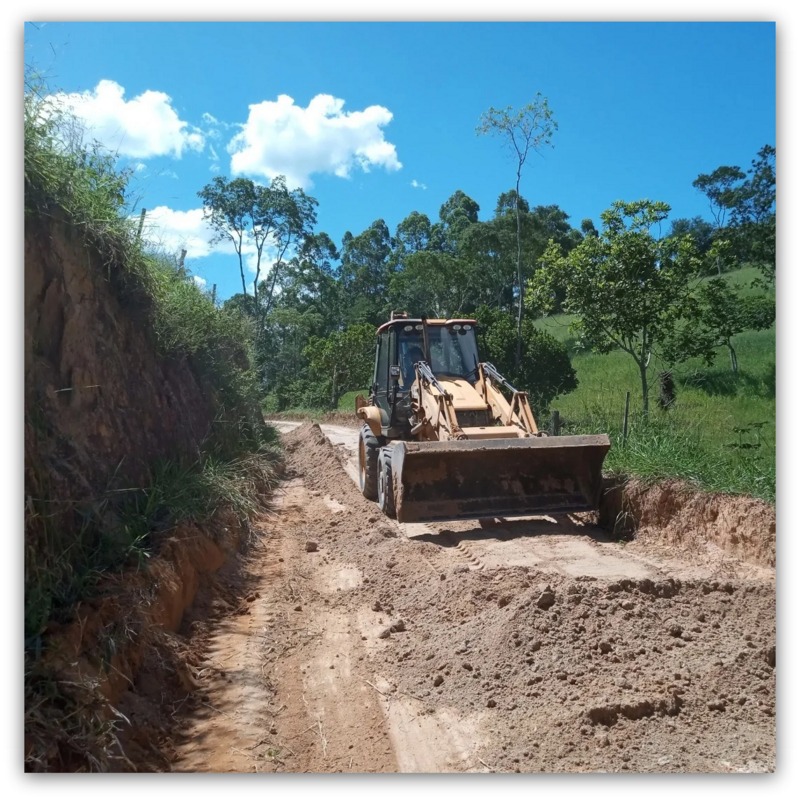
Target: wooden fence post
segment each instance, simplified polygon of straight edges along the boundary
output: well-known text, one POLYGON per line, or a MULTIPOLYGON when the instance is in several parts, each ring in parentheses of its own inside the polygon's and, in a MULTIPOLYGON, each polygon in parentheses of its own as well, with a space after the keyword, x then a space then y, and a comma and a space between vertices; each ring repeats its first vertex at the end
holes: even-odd
POLYGON ((625 443, 627 439, 628 433, 629 413, 630 395, 630 391, 626 391, 626 395, 624 415, 623 424, 623 443, 625 443))

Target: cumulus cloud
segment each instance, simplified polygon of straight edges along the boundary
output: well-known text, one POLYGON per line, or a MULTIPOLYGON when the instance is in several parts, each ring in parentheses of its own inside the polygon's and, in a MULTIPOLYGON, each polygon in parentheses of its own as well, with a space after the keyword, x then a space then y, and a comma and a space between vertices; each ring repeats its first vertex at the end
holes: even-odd
POLYGON ((382 130, 393 118, 392 112, 382 106, 372 105, 361 111, 344 111, 344 101, 329 95, 321 94, 314 97, 306 108, 296 105, 293 98, 281 94, 276 101, 266 101, 250 106, 247 122, 229 144, 232 173, 260 176, 271 179, 280 174, 286 176, 289 187, 310 188, 312 174, 328 173, 347 179, 356 168, 368 173, 373 166, 393 171, 402 168, 394 145, 387 141, 382 130))
POLYGON ((423 190, 427 190, 427 186, 423 183, 420 182, 413 178, 410 185, 414 188, 418 188, 423 190))
POLYGON ((141 159, 157 156, 173 156, 179 159, 185 150, 201 151, 206 143, 202 132, 183 121, 173 107, 171 98, 163 92, 149 90, 126 101, 124 88, 112 80, 101 80, 93 90, 79 93, 57 93, 50 98, 56 105, 67 109, 84 122, 89 136, 120 155, 141 159))
POLYGON ((212 245, 213 232, 204 220, 202 208, 185 211, 177 211, 164 206, 160 206, 147 211, 143 233, 145 239, 153 244, 161 247, 168 252, 177 254, 184 248, 191 259, 208 256, 214 252, 233 253, 232 245, 221 243, 212 245))
MULTIPOLYGON (((230 257, 232 266, 239 261, 232 243, 227 239, 212 243, 214 232, 205 221, 202 208, 193 209, 188 211, 177 211, 165 206, 160 206, 147 211, 142 236, 151 244, 177 256, 185 249, 189 260, 194 260, 215 255, 222 255, 230 257)), ((267 276, 278 255, 277 249, 268 241, 262 254, 260 280, 267 276)), ((245 242, 242 248, 245 267, 248 272, 255 276, 257 261, 257 252, 255 247, 245 242)))
POLYGON ((206 279, 200 276, 196 275, 192 275, 191 279, 201 290, 205 290, 207 283, 206 279))

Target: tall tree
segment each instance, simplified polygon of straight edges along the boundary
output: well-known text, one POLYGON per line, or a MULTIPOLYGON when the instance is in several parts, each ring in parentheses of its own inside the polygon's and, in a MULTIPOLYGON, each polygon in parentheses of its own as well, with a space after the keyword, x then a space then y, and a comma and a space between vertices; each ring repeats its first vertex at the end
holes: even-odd
POLYGON ((746 256, 758 264, 768 281, 774 281, 775 273, 776 237, 776 215, 775 211, 776 193, 776 152, 774 147, 766 145, 759 150, 756 158, 751 163, 745 182, 736 190, 734 209, 732 215, 734 225, 738 227, 739 238, 746 242, 746 256))
POLYGON ((752 161, 744 184, 735 191, 734 198, 734 223, 751 222, 757 224, 765 222, 774 212, 776 196, 776 149, 769 145, 765 145, 758 151, 756 159, 752 161))
POLYGON ((460 261, 468 265, 471 278, 469 285, 471 290, 471 306, 483 304, 513 313, 515 275, 513 252, 515 248, 515 234, 513 227, 513 217, 509 216, 505 219, 494 219, 477 223, 466 228, 460 237, 457 255, 460 261))
POLYGON ((482 115, 477 130, 479 134, 488 134, 500 136, 516 160, 515 203, 515 212, 517 227, 517 285, 518 295, 516 365, 519 366, 522 353, 522 322, 524 314, 524 287, 522 257, 522 239, 520 197, 520 186, 523 169, 531 152, 538 152, 545 146, 551 145, 552 136, 558 126, 552 115, 547 99, 538 92, 533 102, 516 111, 510 105, 504 109, 496 109, 492 107, 482 115))
POLYGON ((476 281, 470 263, 449 253, 440 251, 419 251, 407 256, 403 269, 393 274, 390 279, 389 296, 391 307, 406 310, 414 316, 422 315, 447 318, 471 311, 476 291, 476 281))
POLYGON ((320 335, 326 335, 339 327, 342 313, 341 286, 338 276, 339 252, 327 233, 322 232, 308 237, 295 255, 287 264, 280 283, 280 291, 275 301, 275 308, 293 308, 303 312, 312 310, 318 314, 323 326, 322 330, 314 332, 320 335))
POLYGON ((713 216, 718 230, 722 229, 726 223, 726 217, 733 207, 736 199, 736 188, 745 177, 745 173, 737 166, 720 166, 709 174, 701 174, 693 181, 692 186, 705 194, 709 202, 709 207, 713 216))
POLYGON ((252 180, 241 178, 230 180, 223 176, 217 176, 197 194, 202 199, 205 218, 215 232, 214 241, 230 241, 237 255, 243 294, 247 294, 246 267, 253 270, 252 292, 259 317, 263 318, 269 311, 280 268, 287 253, 310 235, 316 222, 316 200, 308 196, 300 189, 287 190, 285 177, 279 175, 267 186, 256 185, 252 180), (266 280, 261 280, 264 271, 270 272, 266 280))
POLYGON ((437 249, 442 249, 454 254, 458 251, 459 241, 466 231, 473 225, 478 224, 478 216, 480 209, 478 203, 459 189, 440 207, 439 216, 439 222, 432 231, 432 245, 437 249))
POLYGON ((387 312, 387 293, 391 272, 392 238, 384 219, 374 221, 365 231, 354 237, 349 231, 344 234, 341 252, 341 279, 343 299, 346 304, 344 323, 348 325, 365 322, 377 324, 387 312))
POLYGON ((403 220, 397 226, 393 240, 393 251, 391 257, 391 268, 393 272, 403 269, 407 258, 416 253, 428 250, 434 247, 432 240, 433 234, 433 226, 428 216, 414 210, 403 220))
MULTIPOLYGON (((655 239, 650 230, 667 218, 670 208, 666 203, 645 201, 618 202, 602 214, 603 229, 599 237, 589 236, 565 256, 555 244, 551 244, 532 280, 532 298, 543 308, 549 307, 557 291, 564 292, 563 310, 578 317, 573 326, 587 345, 597 352, 606 353, 618 348, 629 354, 637 364, 641 385, 643 413, 647 414, 649 407, 648 369, 652 357, 672 334, 681 319, 692 315, 691 280, 697 273, 697 258, 690 237, 655 239)), ((674 352, 674 359, 689 357, 688 353, 674 352)))

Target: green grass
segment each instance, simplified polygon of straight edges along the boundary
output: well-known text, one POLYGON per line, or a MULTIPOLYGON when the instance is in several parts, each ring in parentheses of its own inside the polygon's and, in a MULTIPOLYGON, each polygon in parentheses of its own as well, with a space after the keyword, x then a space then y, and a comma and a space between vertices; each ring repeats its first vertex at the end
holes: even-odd
MULTIPOLYGON (((279 411, 275 410, 277 405, 268 398, 262 405, 263 414, 268 418, 281 419, 295 419, 299 417, 319 422, 331 413, 331 409, 301 405, 295 406, 279 411)), ((369 394, 369 388, 344 393, 340 399, 335 410, 336 413, 355 414, 355 397, 360 394, 366 398, 369 394)))
MULTIPOLYGON (((761 271, 754 267, 745 267, 729 273, 723 273, 723 277, 732 285, 740 290, 744 296, 751 296, 765 293, 763 289, 755 282, 759 282, 763 277, 761 271)), ((770 290, 770 294, 774 297, 774 286, 770 290)))
POLYGON ((355 414, 355 399, 359 394, 366 398, 369 396, 369 388, 345 393, 340 399, 336 410, 343 412, 349 412, 355 414))

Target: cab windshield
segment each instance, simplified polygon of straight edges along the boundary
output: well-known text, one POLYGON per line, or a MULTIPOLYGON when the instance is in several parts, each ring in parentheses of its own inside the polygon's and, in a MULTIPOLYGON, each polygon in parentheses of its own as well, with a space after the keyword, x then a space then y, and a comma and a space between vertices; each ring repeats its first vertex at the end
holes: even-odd
MULTIPOLYGON (((475 326, 471 323, 453 323, 449 325, 428 325, 428 335, 430 350, 430 366, 436 377, 462 378, 474 382, 477 376, 478 355, 475 337, 475 326)), ((401 385, 405 388, 409 387, 414 378, 413 364, 424 359, 422 328, 422 323, 410 323, 401 327, 398 332, 398 356, 401 368, 401 385)))

